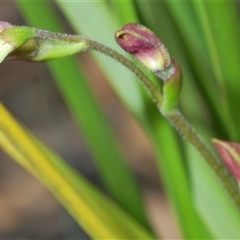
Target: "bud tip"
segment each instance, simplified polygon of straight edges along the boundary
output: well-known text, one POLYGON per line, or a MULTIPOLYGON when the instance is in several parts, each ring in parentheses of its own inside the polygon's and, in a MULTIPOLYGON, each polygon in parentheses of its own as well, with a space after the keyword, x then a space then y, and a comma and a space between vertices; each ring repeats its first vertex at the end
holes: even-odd
POLYGON ((165 46, 151 30, 144 26, 140 24, 136 23, 129 23, 120 30, 115 33, 115 37, 116 41, 121 48, 135 57, 149 70, 155 72, 169 67, 171 63, 171 59, 169 54, 165 46))

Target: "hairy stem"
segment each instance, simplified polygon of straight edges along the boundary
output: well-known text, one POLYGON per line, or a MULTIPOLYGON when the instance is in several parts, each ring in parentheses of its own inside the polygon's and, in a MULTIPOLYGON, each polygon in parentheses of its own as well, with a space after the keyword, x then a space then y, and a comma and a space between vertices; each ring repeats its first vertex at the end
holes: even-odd
POLYGON ((237 183, 231 174, 225 166, 223 162, 218 159, 210 150, 193 128, 184 117, 181 113, 180 111, 177 111, 171 115, 165 116, 168 120, 179 132, 183 137, 184 138, 194 146, 207 162, 220 180, 231 196, 235 203, 238 207, 240 210, 240 198, 239 189, 237 183))
MULTIPOLYGON (((238 188, 236 182, 225 166, 211 151, 199 136, 190 124, 186 120, 178 109, 175 110, 170 113, 165 112, 164 108, 162 108, 163 102, 163 97, 161 93, 158 89, 152 82, 144 73, 140 68, 139 68, 132 62, 114 50, 108 47, 90 39, 85 37, 73 35, 65 35, 50 33, 52 39, 61 38, 68 41, 82 41, 87 43, 87 48, 84 50, 91 49, 100 52, 116 60, 126 67, 137 76, 139 80, 147 90, 149 94, 152 98, 161 114, 165 117, 182 136, 185 139, 196 148, 196 150, 200 153, 210 166, 224 186, 235 203, 240 210, 240 196, 238 188)), ((46 37, 46 33, 45 35, 42 37, 46 37)))
POLYGON ((143 85, 146 89, 152 98, 155 103, 161 105, 163 100, 162 98, 162 94, 159 92, 157 88, 152 82, 143 72, 140 68, 139 68, 132 62, 122 55, 120 54, 116 51, 106 46, 94 41, 90 40, 89 44, 89 48, 93 50, 95 50, 104 54, 116 60, 126 67, 132 72, 136 75, 139 80, 143 85))

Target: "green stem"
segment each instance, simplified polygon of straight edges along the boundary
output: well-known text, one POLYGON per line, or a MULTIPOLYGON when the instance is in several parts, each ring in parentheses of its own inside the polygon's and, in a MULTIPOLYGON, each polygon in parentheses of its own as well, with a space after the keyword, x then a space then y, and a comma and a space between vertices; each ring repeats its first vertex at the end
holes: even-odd
POLYGON ((165 115, 165 116, 168 120, 179 132, 183 137, 185 139, 193 145, 207 162, 220 180, 223 185, 227 190, 237 206, 240 210, 240 198, 239 189, 237 183, 231 174, 225 166, 223 162, 218 159, 207 146, 201 138, 196 132, 193 128, 184 117, 181 113, 181 112, 177 110, 174 114, 169 115, 165 115))
POLYGON ((161 93, 158 89, 144 73, 132 62, 114 50, 110 48, 92 40, 88 39, 89 49, 95 50, 104 54, 116 60, 122 64, 126 67, 137 76, 141 83, 142 83, 157 106, 160 112, 173 126, 182 136, 186 140, 197 149, 197 150, 207 162, 220 180, 239 209, 240 209, 240 196, 238 188, 236 182, 225 166, 211 151, 196 132, 193 128, 187 121, 184 117, 179 110, 177 110, 170 114, 165 114, 162 110, 163 97, 161 93))
MULTIPOLYGON (((224 165, 219 159, 215 157, 195 131, 176 108, 174 111, 167 112, 168 108, 164 107, 164 97, 166 98, 166 92, 164 96, 163 96, 156 86, 152 82, 143 72, 140 68, 139 68, 132 62, 114 50, 108 47, 90 39, 82 36, 72 35, 67 35, 40 30, 37 30, 37 37, 43 40, 50 40, 54 42, 60 40, 60 43, 66 43, 70 45, 76 43, 83 43, 80 48, 74 49, 73 53, 90 49, 95 50, 104 54, 116 60, 122 64, 135 74, 146 89, 153 100, 157 106, 161 114, 168 119, 169 122, 179 131, 181 135, 197 149, 210 166, 225 187, 236 204, 240 208, 240 197, 238 189, 236 183, 227 169, 224 165)), ((59 52, 55 53, 54 51, 54 57, 58 56, 59 52)), ((170 87, 167 92, 171 92, 170 87)), ((30 57, 32 56, 30 53, 30 57)))
POLYGON ((139 68, 132 62, 122 55, 120 54, 116 51, 104 45, 92 40, 90 40, 89 44, 89 48, 93 50, 95 50, 104 54, 116 60, 126 67, 137 76, 137 77, 144 86, 152 98, 154 102, 159 104, 162 105, 162 95, 158 90, 157 88, 152 82, 143 72, 140 68, 139 68))

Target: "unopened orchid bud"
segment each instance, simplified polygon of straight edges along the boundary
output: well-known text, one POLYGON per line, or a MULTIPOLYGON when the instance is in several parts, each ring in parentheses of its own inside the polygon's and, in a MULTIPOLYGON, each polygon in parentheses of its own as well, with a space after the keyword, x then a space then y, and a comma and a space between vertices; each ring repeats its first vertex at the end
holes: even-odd
POLYGON ((213 141, 214 145, 220 156, 223 161, 228 169, 233 175, 237 181, 240 187, 240 144, 238 143, 231 142, 219 140, 217 139, 213 139, 213 141))
POLYGON ((135 57, 149 70, 155 72, 160 71, 164 69, 169 68, 171 64, 171 59, 169 53, 164 45, 157 37, 153 32, 146 27, 140 24, 134 23, 129 23, 120 30, 115 33, 115 38, 120 47, 135 57))
POLYGON ((120 30, 115 33, 115 39, 119 46, 127 52, 133 55, 139 61, 149 70, 153 72, 158 78, 164 81, 163 90, 163 94, 162 113, 166 114, 170 114, 176 110, 178 103, 179 95, 181 90, 182 80, 181 70, 176 59, 170 57, 169 53, 167 49, 164 45, 153 32, 144 26, 136 23, 129 23, 120 30))

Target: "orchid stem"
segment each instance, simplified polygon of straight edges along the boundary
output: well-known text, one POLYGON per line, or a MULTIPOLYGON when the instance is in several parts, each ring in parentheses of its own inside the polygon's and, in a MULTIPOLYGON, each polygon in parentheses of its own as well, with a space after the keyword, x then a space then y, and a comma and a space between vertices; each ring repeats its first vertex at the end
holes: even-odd
POLYGON ((89 48, 93 50, 95 50, 104 54, 116 60, 126 67, 127 68, 133 73, 134 73, 146 89, 152 98, 155 103, 159 103, 162 104, 163 98, 162 100, 162 95, 158 90, 156 87, 149 78, 145 75, 141 69, 137 67, 134 63, 125 57, 121 54, 120 54, 116 51, 104 45, 92 40, 90 40, 89 44, 89 48))
POLYGON ((226 189, 233 200, 240 210, 240 196, 238 188, 236 182, 228 170, 225 166, 222 161, 219 160, 207 146, 194 129, 187 121, 178 109, 177 109, 170 114, 163 112, 162 106, 163 102, 163 97, 160 91, 144 73, 140 68, 139 68, 132 62, 125 57, 114 50, 93 40, 84 38, 88 43, 89 49, 91 49, 102 53, 116 60, 126 67, 137 76, 139 80, 143 85, 146 89, 160 112, 180 134, 183 138, 191 144, 202 156, 207 162, 215 173, 218 178, 222 184, 226 189))
POLYGON ((201 138, 196 132, 195 130, 189 123, 185 118, 180 111, 176 110, 177 111, 173 114, 166 116, 165 116, 170 123, 174 126, 183 137, 184 139, 193 145, 207 162, 228 192, 239 209, 240 209, 240 198, 239 189, 237 183, 222 161, 217 158, 213 153, 207 146, 201 138))

